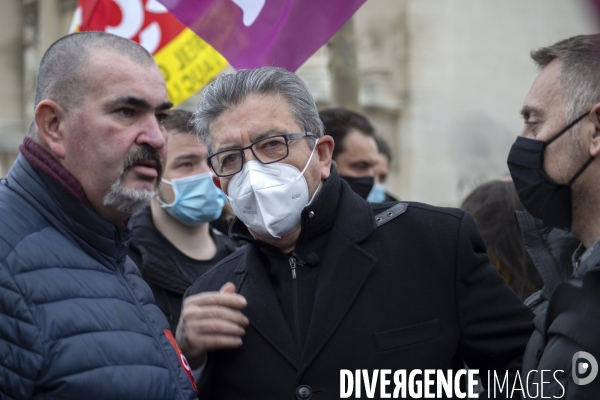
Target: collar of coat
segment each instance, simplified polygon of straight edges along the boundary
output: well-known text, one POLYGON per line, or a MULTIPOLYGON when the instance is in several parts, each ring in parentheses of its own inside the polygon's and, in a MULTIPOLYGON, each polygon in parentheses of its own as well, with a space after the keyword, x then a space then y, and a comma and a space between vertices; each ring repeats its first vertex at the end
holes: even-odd
POLYGON ((74 176, 47 151, 44 148, 29 137, 25 137, 22 145, 18 146, 20 151, 28 162, 35 168, 51 178, 68 193, 81 203, 87 207, 93 209, 83 189, 80 184, 74 176))
POLYGON ((297 248, 315 236, 326 231, 329 236, 327 250, 319 262, 319 277, 315 290, 315 305, 327 304, 327 307, 314 307, 305 342, 302 350, 298 347, 277 301, 266 268, 261 268, 262 262, 260 247, 264 248, 269 245, 252 238, 244 224, 236 219, 230 228, 230 236, 244 240, 250 243, 239 253, 233 274, 227 276, 227 280, 234 283, 239 293, 247 299, 248 304, 245 311, 253 326, 269 343, 302 373, 322 349, 333 334, 347 313, 376 262, 376 258, 360 247, 360 243, 370 236, 377 228, 371 205, 353 192, 346 182, 340 179, 335 167, 332 167, 331 174, 313 202, 302 211, 301 222, 301 233, 296 244, 297 248), (314 217, 309 217, 310 211, 314 212, 314 217), (335 316, 329 311, 336 310, 335 316))
MULTIPOLYGON (((365 200, 353 192, 349 185, 341 179, 334 165, 332 165, 329 178, 325 180, 322 188, 313 202, 304 208, 301 214, 301 232, 296 247, 297 249, 299 243, 307 241, 320 234, 334 229, 338 230, 354 243, 359 243, 370 235, 376 228, 371 205, 365 200), (313 218, 309 216, 313 213, 313 218)), ((240 219, 236 217, 229 228, 229 236, 236 239, 240 239, 259 247, 276 250, 275 247, 253 238, 248 229, 240 219)))
MULTIPOLYGON (((52 177, 31 165, 24 155, 20 153, 8 174, 5 185, 19 196, 61 234, 67 237, 94 259, 113 271, 116 264, 124 262, 130 238, 130 230, 125 226, 116 226, 92 210, 52 177)), ((24 205, 23 209, 28 210, 24 205)))

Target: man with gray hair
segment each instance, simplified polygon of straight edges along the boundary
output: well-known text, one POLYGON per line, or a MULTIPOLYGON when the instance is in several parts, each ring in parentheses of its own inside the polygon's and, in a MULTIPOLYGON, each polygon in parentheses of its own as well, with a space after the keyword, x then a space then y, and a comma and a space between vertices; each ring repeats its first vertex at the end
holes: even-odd
POLYGON ((547 308, 536 316, 534 323, 536 329, 528 345, 523 364, 523 377, 528 377, 524 398, 552 397, 568 399, 597 398, 600 391, 600 379, 596 378, 600 356, 600 162, 598 158, 600 152, 600 34, 570 38, 532 52, 531 56, 541 70, 526 98, 521 112, 524 120, 523 130, 510 151, 508 163, 515 186, 522 202, 530 214, 542 221, 545 226, 570 230, 582 243, 572 256, 574 272, 570 280, 560 283, 552 292, 547 308))
POLYGON ((35 119, 20 149, 21 153, 0 186, 0 355, 0 399, 193 399, 197 394, 189 367, 182 357, 163 314, 154 303, 152 293, 127 255, 130 234, 127 223, 131 214, 146 204, 154 195, 162 174, 167 134, 162 125, 171 107, 161 72, 148 52, 132 41, 103 32, 85 32, 67 36, 54 43, 43 56, 37 77, 35 101, 35 119))
MULTIPOLYGON (((201 277, 187 292, 176 336, 193 369, 200 372, 200 398, 236 400, 251 398, 263 399, 360 397, 364 386, 360 371, 374 379, 369 388, 382 397, 393 392, 391 371, 419 374, 428 370, 454 373, 464 368, 464 361, 486 378, 489 370, 516 375, 530 330, 532 314, 519 300, 488 261, 484 244, 471 216, 460 210, 439 208, 417 203, 371 204, 361 198, 341 179, 332 161, 333 139, 324 133, 317 108, 305 84, 296 75, 279 68, 267 67, 218 77, 204 89, 194 119, 196 132, 204 137, 210 152, 208 160, 237 217, 230 227, 230 236, 249 243, 245 248, 231 255, 201 277)), ((410 394, 422 386, 428 395, 442 390, 453 399, 462 387, 447 391, 428 378, 410 385, 410 394)), ((409 383, 404 381, 404 397, 409 383)))

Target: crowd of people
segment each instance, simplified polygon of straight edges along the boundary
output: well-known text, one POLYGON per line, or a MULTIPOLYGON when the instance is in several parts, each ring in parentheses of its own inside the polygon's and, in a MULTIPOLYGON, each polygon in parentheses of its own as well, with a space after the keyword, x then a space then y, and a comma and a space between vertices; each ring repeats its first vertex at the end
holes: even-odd
POLYGON ((390 147, 363 114, 339 108, 319 110, 303 80, 283 68, 266 67, 219 75, 203 89, 196 111, 172 110, 163 78, 150 53, 132 41, 104 32, 81 32, 61 38, 43 56, 36 81, 35 116, 16 161, 0 188, 0 399, 340 399, 340 371, 477 369, 482 384, 480 398, 497 398, 484 378, 492 374, 526 382, 513 398, 535 398, 540 394, 568 399, 600 397, 597 360, 600 356, 600 179, 600 35, 577 36, 534 51, 532 57, 540 71, 522 106, 524 126, 506 158, 511 175, 476 188, 458 208, 443 208, 396 198, 385 187, 393 159, 390 147), (543 371, 562 371, 549 383, 543 371))

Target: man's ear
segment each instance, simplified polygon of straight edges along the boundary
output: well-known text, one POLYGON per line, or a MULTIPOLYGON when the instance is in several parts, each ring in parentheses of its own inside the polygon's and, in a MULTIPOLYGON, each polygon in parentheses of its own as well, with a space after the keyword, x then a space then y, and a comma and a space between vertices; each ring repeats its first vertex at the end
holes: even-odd
POLYGON ((600 155, 600 103, 596 103, 592 108, 590 112, 590 117, 594 125, 594 131, 591 138, 590 147, 590 156, 597 157, 600 155))
POLYGON ((62 107, 52 100, 47 99, 40 102, 35 109, 35 120, 37 127, 39 137, 41 141, 50 152, 56 157, 60 159, 64 159, 66 154, 66 142, 65 133, 67 121, 67 116, 65 111, 62 107))
POLYGON ((321 179, 326 180, 329 176, 331 167, 333 150, 335 145, 332 137, 328 135, 323 135, 318 141, 316 150, 318 155, 321 166, 321 179))

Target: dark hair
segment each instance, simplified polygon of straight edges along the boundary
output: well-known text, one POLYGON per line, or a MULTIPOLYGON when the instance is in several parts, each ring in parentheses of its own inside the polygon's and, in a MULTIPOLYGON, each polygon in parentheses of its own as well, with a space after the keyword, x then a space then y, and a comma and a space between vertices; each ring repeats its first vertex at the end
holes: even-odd
POLYGON ((380 137, 376 137, 375 139, 377 144, 378 149, 378 153, 382 154, 388 159, 388 163, 391 165, 393 159, 392 155, 391 150, 388 144, 384 139, 380 137))
POLYGON ((521 203, 516 192, 513 182, 493 181, 477 187, 464 201, 461 208, 472 214, 487 246, 490 261, 494 264, 507 283, 522 300, 542 287, 542 281, 523 244, 519 226, 514 215, 514 211, 526 211, 521 203))
POLYGON ((320 111, 319 115, 324 124, 325 134, 332 136, 335 144, 332 157, 335 160, 339 154, 345 151, 344 141, 345 137, 349 132, 353 128, 358 130, 362 133, 367 136, 375 137, 375 133, 374 129, 368 120, 360 114, 349 110, 338 108, 333 108, 320 111))
POLYGON ((193 127, 191 121, 193 114, 189 111, 181 109, 176 109, 171 111, 165 121, 165 129, 168 131, 177 131, 177 132, 194 134, 193 131, 193 127))
POLYGON ((562 61, 560 76, 560 82, 565 95, 567 111, 567 118, 571 121, 600 101, 600 54, 600 34, 580 35, 560 41, 550 46, 531 51, 531 57, 539 68, 542 69, 549 65, 553 60, 558 59, 562 61))

